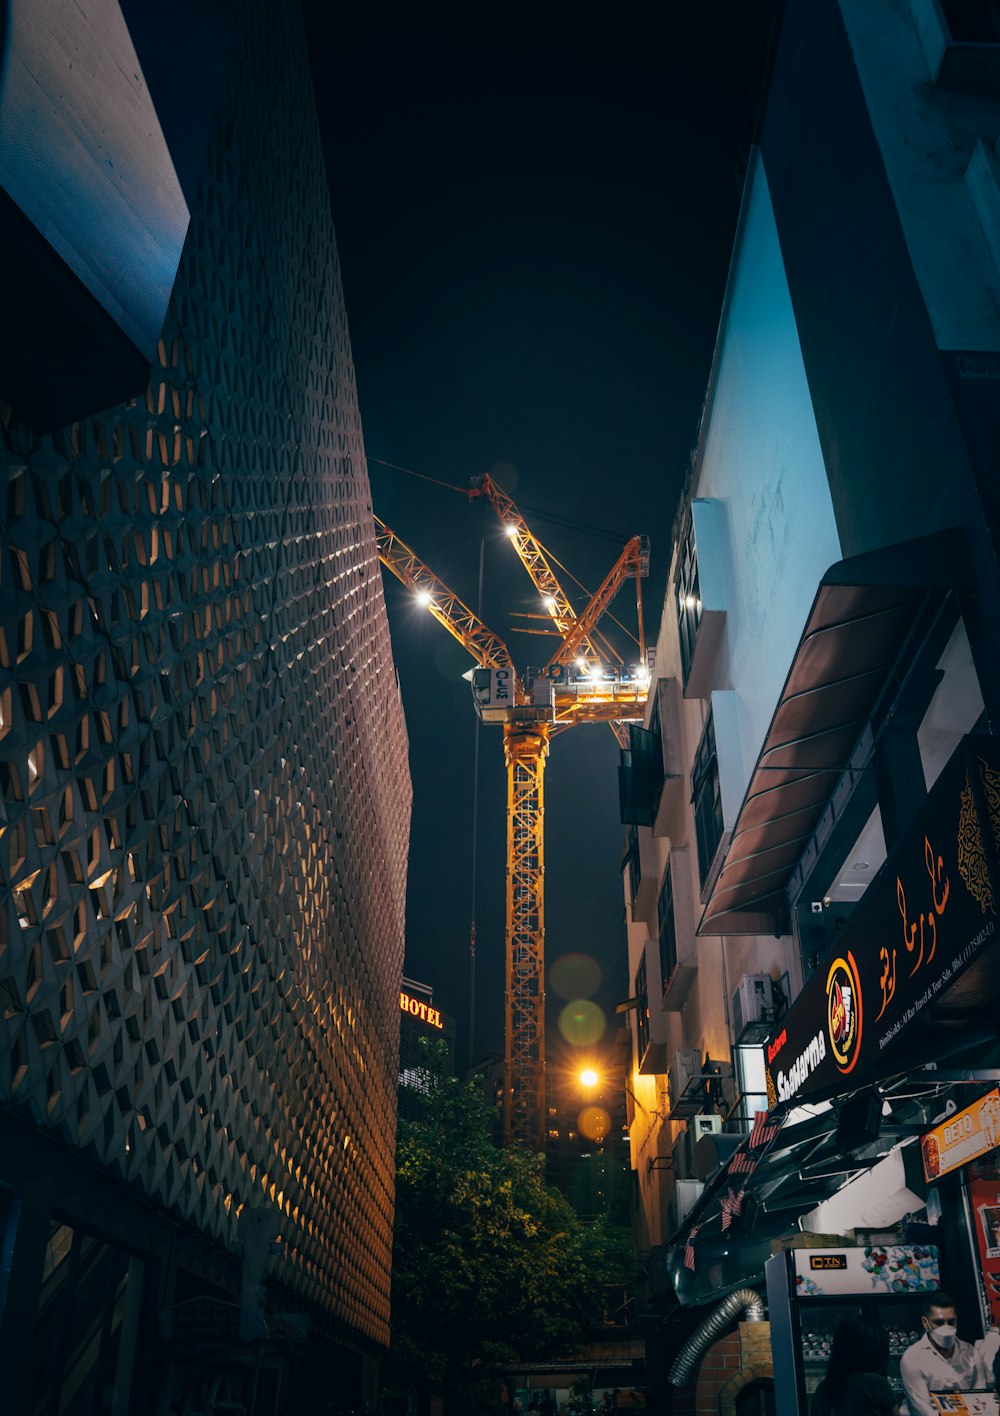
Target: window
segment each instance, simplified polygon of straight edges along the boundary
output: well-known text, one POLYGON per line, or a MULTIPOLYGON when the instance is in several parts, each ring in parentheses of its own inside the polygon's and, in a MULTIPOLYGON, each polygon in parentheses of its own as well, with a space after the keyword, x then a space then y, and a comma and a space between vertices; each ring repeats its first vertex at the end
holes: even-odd
POLYGON ((623 825, 653 826, 664 781, 663 758, 660 736, 635 724, 629 724, 629 748, 620 750, 619 785, 620 819, 623 825))
POLYGON ((26 1350, 29 1399, 25 1409, 63 1412, 89 1416, 108 1411, 107 1392, 118 1391, 116 1410, 128 1408, 144 1272, 143 1262, 128 1252, 54 1219, 51 1223, 33 1339, 26 1350))
POLYGON ((969 43, 1000 43, 1000 0, 941 0, 941 4, 953 41, 969 43))
POLYGON ((626 846, 624 859, 628 874, 630 904, 634 905, 638 894, 641 878, 641 866, 638 830, 634 825, 629 827, 626 837, 626 846))
POLYGON ((756 1111, 769 1109, 763 1045, 758 1041, 735 1046, 736 1078, 740 1101, 740 1121, 747 1127, 752 1126, 756 1111))
POLYGON ((692 772, 692 801, 694 808, 697 842, 700 885, 704 886, 723 833, 723 821, 720 783, 713 716, 710 711, 694 761, 692 772))
POLYGON ((650 1040, 650 1014, 648 1002, 647 972, 645 954, 643 956, 635 976, 634 995, 636 1000, 637 1046, 640 1064, 648 1049, 650 1040))
POLYGON ((673 901, 673 885, 671 863, 668 863, 657 901, 657 914, 659 955, 662 986, 665 992, 677 964, 677 940, 673 901))
POLYGON ((693 520, 688 525, 678 563, 676 586, 676 608, 683 677, 686 685, 688 679, 702 613, 697 554, 693 520))

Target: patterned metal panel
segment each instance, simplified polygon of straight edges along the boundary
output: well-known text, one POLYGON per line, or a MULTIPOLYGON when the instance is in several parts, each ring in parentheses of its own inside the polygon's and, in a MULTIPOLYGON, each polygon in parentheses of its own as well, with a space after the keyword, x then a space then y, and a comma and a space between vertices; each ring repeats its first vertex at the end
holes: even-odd
POLYGON ((323 164, 297 6, 253 3, 242 6, 225 90, 169 314, 145 398, 38 438, 8 412, 2 424, 5 506, 0 567, 0 1100, 216 1240, 234 1248, 240 1206, 278 1206, 284 1216, 276 1276, 370 1341, 387 1342, 395 1100, 410 790, 405 729, 389 642, 348 334, 323 164))

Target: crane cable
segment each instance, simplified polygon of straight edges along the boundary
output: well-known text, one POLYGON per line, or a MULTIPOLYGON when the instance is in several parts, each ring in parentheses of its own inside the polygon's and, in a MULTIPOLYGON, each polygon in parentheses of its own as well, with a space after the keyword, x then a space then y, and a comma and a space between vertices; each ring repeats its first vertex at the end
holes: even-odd
MULTIPOLYGON (((468 1060, 467 1074, 471 1079, 473 1066, 475 1025, 476 925, 476 894, 477 876, 479 775, 481 722, 477 712, 475 716, 474 737, 471 854, 469 977, 468 1060)), ((480 548, 477 605, 477 617, 482 617, 483 601, 485 539, 482 511, 480 517, 480 548)))
MULTIPOLYGON (((602 539, 623 545, 629 538, 624 535, 593 524, 547 512, 537 507, 523 506, 521 510, 546 521, 602 539)), ((366 454, 367 464, 376 464, 457 493, 469 499, 469 488, 452 484, 416 471, 405 466, 366 454)))

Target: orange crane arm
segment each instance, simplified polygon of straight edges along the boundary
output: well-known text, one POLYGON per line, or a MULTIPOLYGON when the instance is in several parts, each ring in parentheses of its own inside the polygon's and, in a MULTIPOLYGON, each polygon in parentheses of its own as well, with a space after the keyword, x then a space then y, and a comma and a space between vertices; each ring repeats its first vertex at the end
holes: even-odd
MULTIPOLYGON (((559 633, 565 636, 576 621, 576 615, 549 561, 544 549, 531 532, 512 498, 500 487, 487 472, 473 479, 469 494, 470 500, 484 496, 490 501, 509 536, 515 551, 528 573, 541 598, 546 611, 559 633)), ((583 644, 588 656, 599 660, 600 656, 583 636, 576 641, 578 645, 583 644)))
POLYGON ((463 645, 481 667, 510 669, 514 674, 518 701, 526 701, 526 696, 516 672, 511 654, 503 640, 487 626, 419 558, 379 517, 374 516, 378 559, 406 587, 420 596, 432 616, 456 639, 463 645))
MULTIPOLYGON (((634 574, 636 578, 639 609, 640 641, 642 640, 641 595, 641 577, 648 574, 649 546, 647 537, 634 536, 626 545, 601 585, 592 597, 587 607, 568 629, 562 643, 549 660, 543 671, 547 673, 554 666, 568 662, 575 654, 587 635, 593 630, 627 578, 634 574)), ((640 656, 645 661, 645 645, 640 642, 640 656)))

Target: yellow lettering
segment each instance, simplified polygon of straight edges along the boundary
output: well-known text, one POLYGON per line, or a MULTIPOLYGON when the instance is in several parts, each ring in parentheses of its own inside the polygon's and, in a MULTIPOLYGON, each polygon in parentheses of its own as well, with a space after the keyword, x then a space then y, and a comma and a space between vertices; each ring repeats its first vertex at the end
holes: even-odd
POLYGON ((936 869, 934 861, 934 853, 928 838, 925 836, 925 864, 931 879, 932 889, 932 900, 935 911, 938 915, 942 915, 947 904, 950 892, 950 879, 945 877, 943 884, 943 891, 939 900, 938 895, 938 887, 941 882, 943 870, 943 859, 939 854, 936 859, 936 869))
MULTIPOLYGON (((913 953, 917 932, 917 922, 910 924, 907 917, 907 901, 901 879, 897 876, 897 902, 902 917, 904 942, 908 952, 913 953)), ((921 964, 923 956, 923 937, 921 931, 921 940, 920 951, 915 964, 910 972, 910 976, 916 973, 921 964)))

